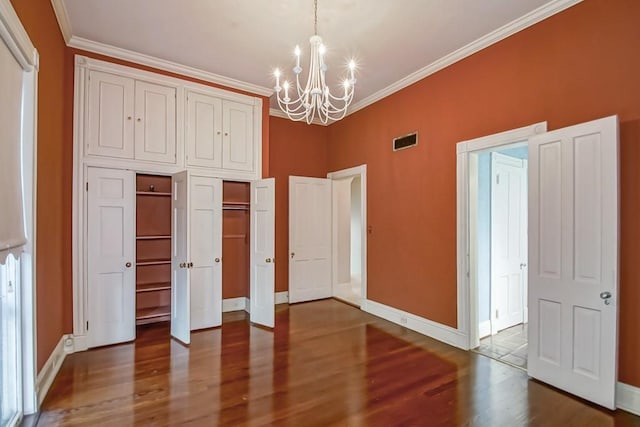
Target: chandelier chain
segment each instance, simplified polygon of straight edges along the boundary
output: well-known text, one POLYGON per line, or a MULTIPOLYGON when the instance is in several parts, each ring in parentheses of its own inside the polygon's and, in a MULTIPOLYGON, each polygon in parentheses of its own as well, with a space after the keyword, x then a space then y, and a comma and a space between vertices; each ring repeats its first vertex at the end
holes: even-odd
POLYGON ((314 0, 314 35, 318 35, 317 26, 317 0, 314 0))

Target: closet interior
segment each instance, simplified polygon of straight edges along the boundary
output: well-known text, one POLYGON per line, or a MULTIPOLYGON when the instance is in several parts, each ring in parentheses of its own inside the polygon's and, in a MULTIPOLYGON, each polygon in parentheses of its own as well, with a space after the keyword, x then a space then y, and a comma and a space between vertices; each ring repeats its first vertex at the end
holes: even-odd
POLYGON ((250 226, 250 184, 246 182, 223 181, 223 237, 222 248, 223 258, 222 281, 222 298, 227 299, 249 296, 250 244, 249 234, 250 226))
POLYGON ((136 174, 136 324, 140 325, 158 322, 169 321, 171 313, 171 210, 171 177, 141 174, 136 174))

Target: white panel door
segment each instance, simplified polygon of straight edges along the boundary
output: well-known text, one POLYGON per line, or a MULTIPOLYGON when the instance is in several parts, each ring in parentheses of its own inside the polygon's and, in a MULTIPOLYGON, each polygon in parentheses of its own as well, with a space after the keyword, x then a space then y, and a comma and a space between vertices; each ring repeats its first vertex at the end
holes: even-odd
POLYGON ((240 171, 254 171, 254 146, 253 123, 253 105, 239 103, 225 100, 222 105, 223 111, 223 157, 222 166, 224 169, 240 171))
POLYGON ((190 228, 189 220, 188 173, 184 171, 172 176, 172 238, 172 271, 171 320, 171 335, 186 345, 190 343, 190 307, 191 303, 189 282, 190 278, 188 265, 189 261, 189 249, 188 240, 190 228))
POLYGON ((222 249, 222 181, 216 178, 189 176, 189 220, 190 228, 189 245, 190 249, 189 266, 191 301, 190 312, 191 330, 214 327, 222 325, 222 267, 221 263, 222 249))
POLYGON ((614 116, 535 136, 529 142, 529 262, 529 375, 545 382, 611 409, 615 409, 615 387, 617 375, 618 261, 618 220, 619 212, 618 193, 618 118, 614 116))
POLYGON ((186 140, 187 154, 187 165, 203 167, 218 168, 222 168, 222 103, 221 99, 195 92, 189 92, 187 95, 187 116, 186 120, 187 126, 186 140))
POLYGON ((88 331, 89 347, 94 347, 128 341, 135 339, 135 256, 135 175, 133 171, 96 168, 88 168, 87 227, 88 239, 87 244, 88 276, 88 331))
POLYGON ((88 137, 87 148, 87 154, 93 155, 132 159, 134 155, 134 83, 133 79, 102 72, 91 70, 88 77, 87 126, 86 133, 88 137))
POLYGON ((176 89, 172 87, 136 81, 135 86, 135 159, 167 163, 176 163, 176 89))
POLYGON ((492 176, 491 195, 491 276, 492 334, 504 329, 525 322, 524 314, 525 298, 524 292, 525 286, 527 231, 526 215, 523 214, 527 209, 527 175, 526 164, 524 160, 497 153, 491 153, 491 172, 492 176))
POLYGON ((289 248, 290 252, 289 267, 289 302, 294 303, 332 297, 331 277, 332 273, 331 253, 332 237, 332 190, 331 179, 289 176, 289 248))
POLYGON ((250 231, 250 322, 273 328, 275 324, 275 295, 274 268, 275 260, 274 256, 275 250, 275 178, 270 178, 251 182, 250 231))

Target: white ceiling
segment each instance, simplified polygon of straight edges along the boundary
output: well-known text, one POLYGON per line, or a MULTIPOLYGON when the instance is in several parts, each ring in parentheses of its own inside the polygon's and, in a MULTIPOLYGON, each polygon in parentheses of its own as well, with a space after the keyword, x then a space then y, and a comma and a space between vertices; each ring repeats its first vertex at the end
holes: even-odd
MULTIPOLYGON (((73 40, 92 41, 170 61, 268 89, 274 86, 272 72, 275 67, 283 68, 288 77, 292 75, 294 45, 299 44, 303 52, 302 66, 305 77, 309 48, 308 39, 313 33, 313 0, 52 0, 68 44, 73 45, 73 40)), ((466 54, 474 52, 468 45, 481 47, 499 39, 578 2, 567 0, 318 0, 318 31, 328 49, 327 57, 329 83, 338 89, 338 81, 345 77, 347 59, 354 57, 358 63, 356 92, 353 104, 364 103, 392 90, 388 87, 414 73, 418 75, 431 65, 467 45, 466 54)))

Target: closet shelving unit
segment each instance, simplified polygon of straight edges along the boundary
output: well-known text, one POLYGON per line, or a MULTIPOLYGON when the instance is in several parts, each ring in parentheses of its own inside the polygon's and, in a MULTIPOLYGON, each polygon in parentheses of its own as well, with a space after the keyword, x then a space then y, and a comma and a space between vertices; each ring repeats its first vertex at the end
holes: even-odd
POLYGON ((136 324, 140 325, 170 320, 171 308, 171 182, 170 176, 161 176, 138 174, 136 178, 136 324))
POLYGON ((223 298, 247 297, 249 293, 249 240, 250 184, 245 182, 223 181, 223 257, 224 263, 222 285, 223 298))

